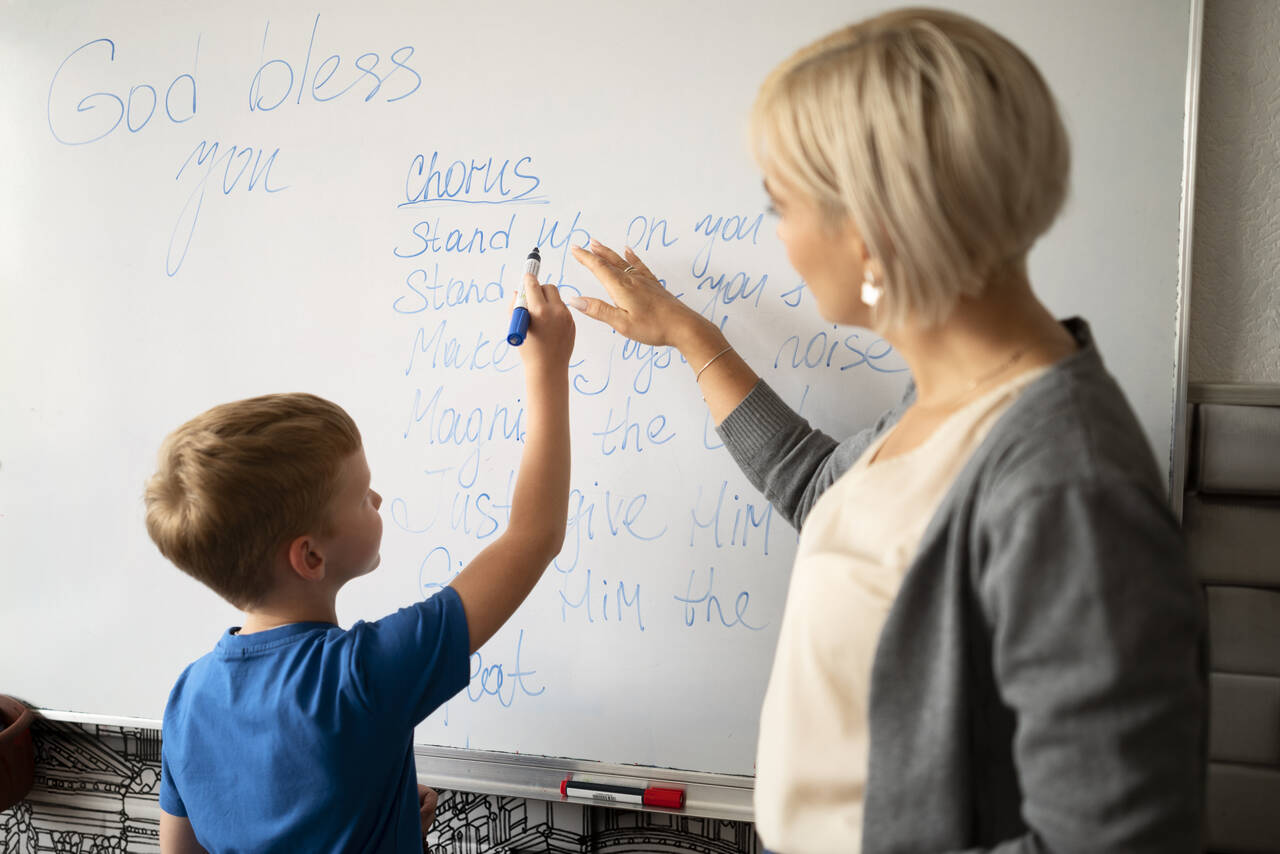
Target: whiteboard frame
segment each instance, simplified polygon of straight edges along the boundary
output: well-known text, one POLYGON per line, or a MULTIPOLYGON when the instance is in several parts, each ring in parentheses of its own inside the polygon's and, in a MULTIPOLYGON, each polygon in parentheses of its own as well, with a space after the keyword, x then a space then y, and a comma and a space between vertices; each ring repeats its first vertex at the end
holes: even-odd
MULTIPOLYGON (((681 811, 625 804, 616 808, 747 822, 753 822, 754 777, 499 752, 414 744, 419 781, 442 789, 606 807, 614 805, 560 797, 559 784, 567 775, 599 781, 642 786, 649 784, 680 787, 686 791, 686 806, 681 811)), ((1187 464, 1188 375, 1187 371, 1198 121, 1205 0, 1191 0, 1185 98, 1182 191, 1179 222, 1179 274, 1174 347, 1174 377, 1169 497, 1173 513, 1181 521, 1187 464)), ((161 730, 160 720, 41 709, 35 710, 45 718, 55 721, 161 730)))
POLYGON ((1204 0, 1192 0, 1188 42, 1188 56, 1184 116, 1183 191, 1180 209, 1179 272, 1174 361, 1175 375, 1172 419, 1173 431, 1171 447, 1169 497, 1171 508, 1180 524, 1182 519, 1187 468, 1188 420, 1189 409, 1188 396, 1189 322, 1194 233, 1195 187, 1197 155, 1199 100, 1202 60, 1204 0))
POLYGON ((750 823, 754 821, 753 803, 754 777, 718 773, 686 771, 634 765, 620 765, 590 760, 575 760, 415 744, 419 781, 425 784, 445 789, 621 809, 738 821, 750 823), (684 789, 686 806, 680 810, 566 798, 559 794, 560 782, 570 775, 575 779, 639 787, 651 785, 684 789))

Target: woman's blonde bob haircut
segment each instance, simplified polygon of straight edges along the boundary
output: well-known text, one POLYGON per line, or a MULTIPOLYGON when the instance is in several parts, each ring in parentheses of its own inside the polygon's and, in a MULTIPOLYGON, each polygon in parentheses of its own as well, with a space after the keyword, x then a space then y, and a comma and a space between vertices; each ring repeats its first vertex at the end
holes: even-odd
POLYGON ((974 297, 1012 272, 1024 272, 1027 251, 1058 215, 1067 191, 1070 146, 1053 97, 1034 64, 1013 44, 984 25, 959 14, 931 9, 900 9, 832 33, 806 47, 776 68, 762 84, 751 115, 751 145, 759 166, 820 206, 835 225, 849 217, 882 271, 883 297, 875 308, 878 328, 913 320, 927 326, 944 320, 961 296, 974 297))
POLYGON ((163 556, 237 607, 245 610, 259 604, 272 588, 272 564, 290 539, 308 533, 329 534, 331 505, 344 461, 362 447, 360 434, 352 418, 336 404, 310 394, 275 394, 219 405, 186 422, 166 438, 159 452, 157 470, 145 488, 146 528, 163 556))

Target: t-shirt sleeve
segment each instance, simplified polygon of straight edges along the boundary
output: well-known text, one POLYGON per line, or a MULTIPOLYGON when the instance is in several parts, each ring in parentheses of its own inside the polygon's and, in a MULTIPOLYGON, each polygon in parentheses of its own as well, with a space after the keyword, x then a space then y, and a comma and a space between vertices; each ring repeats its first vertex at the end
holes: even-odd
POLYGON ((465 686, 469 679, 469 634, 461 599, 451 587, 446 588, 427 599, 374 622, 356 624, 351 630, 354 679, 358 691, 371 710, 394 716, 401 713, 406 726, 416 725, 465 686))
POLYGON ((185 805, 176 787, 166 754, 162 743, 161 758, 161 774, 159 800, 161 808, 170 815, 183 818, 188 817, 185 805))

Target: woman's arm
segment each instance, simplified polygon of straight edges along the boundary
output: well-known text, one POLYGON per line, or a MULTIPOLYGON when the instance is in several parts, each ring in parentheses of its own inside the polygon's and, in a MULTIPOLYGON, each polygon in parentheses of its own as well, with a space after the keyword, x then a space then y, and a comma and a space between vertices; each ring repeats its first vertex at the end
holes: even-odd
POLYGON ((877 435, 894 422, 913 397, 911 389, 900 404, 880 417, 875 424, 838 443, 826 433, 813 427, 782 400, 767 383, 761 381, 717 428, 717 432, 736 463, 749 480, 798 531, 819 497, 857 460, 877 435))
POLYGON ((760 378, 733 349, 719 328, 684 304, 661 285, 658 279, 630 248, 625 249, 625 259, 594 239, 589 250, 573 246, 574 257, 598 279, 613 299, 613 303, 593 298, 570 298, 567 303, 593 319, 603 322, 630 339, 655 346, 673 346, 680 352, 694 373, 715 424, 719 425, 746 397, 760 378))
POLYGON ((590 250, 574 246, 574 255, 602 284, 613 301, 582 297, 565 301, 581 312, 638 342, 658 346, 673 346, 683 355, 695 377, 721 439, 748 479, 798 530, 819 495, 847 469, 876 434, 896 417, 896 409, 871 428, 840 444, 812 426, 778 398, 731 346, 719 328, 674 297, 630 248, 622 258, 598 241, 592 241, 590 250))

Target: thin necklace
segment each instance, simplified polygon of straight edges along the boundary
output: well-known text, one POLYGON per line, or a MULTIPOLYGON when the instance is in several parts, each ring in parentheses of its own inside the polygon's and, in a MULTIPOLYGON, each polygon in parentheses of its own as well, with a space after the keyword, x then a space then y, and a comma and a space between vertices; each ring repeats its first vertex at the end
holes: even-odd
POLYGON ((1027 348, 1025 346, 1016 350, 1004 361, 995 368, 971 380, 966 387, 958 393, 939 403, 924 404, 916 403, 917 408, 927 411, 935 411, 949 408, 962 400, 978 388, 1000 375, 1017 363, 1026 352, 1027 348))

